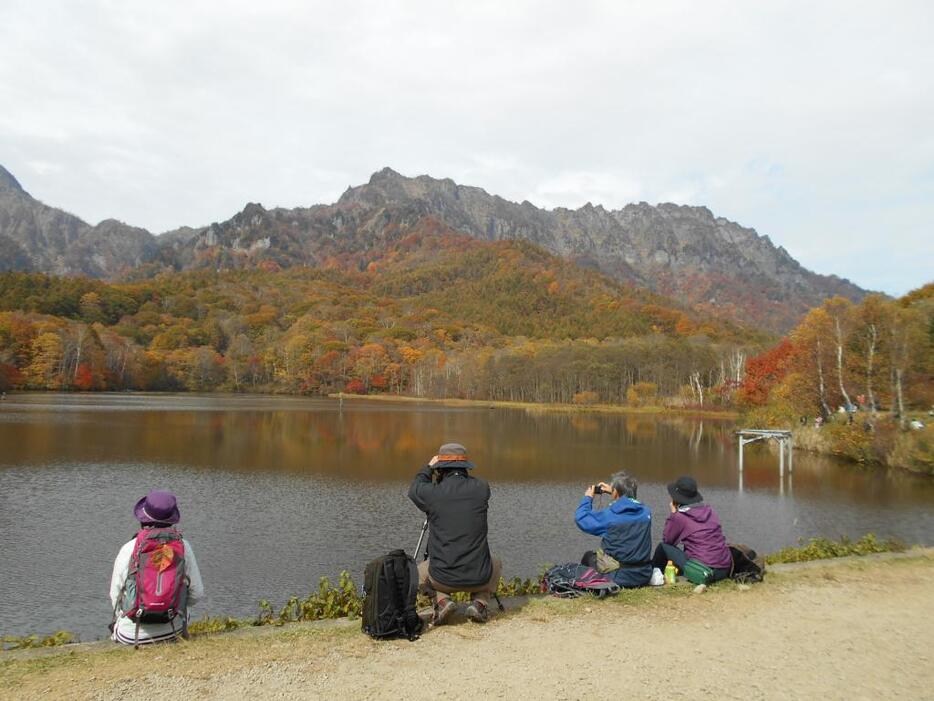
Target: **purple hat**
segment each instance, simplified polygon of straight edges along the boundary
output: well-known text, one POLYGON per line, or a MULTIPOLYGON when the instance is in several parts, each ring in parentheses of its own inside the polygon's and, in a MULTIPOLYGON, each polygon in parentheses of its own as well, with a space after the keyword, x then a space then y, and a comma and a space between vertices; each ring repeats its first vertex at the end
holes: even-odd
POLYGON ((168 491, 154 490, 145 497, 139 500, 134 508, 134 514, 139 523, 161 523, 176 524, 180 519, 180 514, 177 505, 175 495, 168 491))

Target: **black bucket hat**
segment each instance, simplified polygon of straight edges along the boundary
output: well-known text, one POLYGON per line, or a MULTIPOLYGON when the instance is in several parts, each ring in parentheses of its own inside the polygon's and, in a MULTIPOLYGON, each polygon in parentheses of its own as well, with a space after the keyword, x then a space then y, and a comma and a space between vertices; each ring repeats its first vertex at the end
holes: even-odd
POLYGON ((455 443, 445 443, 438 450, 439 461, 433 466, 438 469, 458 468, 467 469, 474 469, 474 464, 467 459, 467 451, 463 445, 455 443))
POLYGON ((695 479, 689 476, 681 476, 673 483, 667 485, 667 489, 674 503, 682 505, 689 505, 698 503, 703 501, 703 497, 699 492, 697 488, 697 483, 695 479))

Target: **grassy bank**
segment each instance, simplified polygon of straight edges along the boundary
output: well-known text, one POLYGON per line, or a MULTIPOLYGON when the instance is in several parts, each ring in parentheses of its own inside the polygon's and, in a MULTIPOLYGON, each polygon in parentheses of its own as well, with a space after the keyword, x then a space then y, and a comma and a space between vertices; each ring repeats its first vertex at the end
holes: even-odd
POLYGON ((873 467, 881 466, 934 477, 934 421, 924 412, 911 412, 906 415, 906 424, 904 428, 889 414, 860 411, 853 413, 851 422, 848 415, 834 414, 819 428, 813 424, 813 417, 807 417, 806 425, 800 424, 800 415, 786 404, 778 402, 754 408, 742 414, 738 421, 745 427, 786 429, 792 431, 795 448, 817 454, 834 456, 862 465, 873 467), (912 420, 920 420, 925 426, 919 429, 909 427, 912 420))
POLYGON ((904 552, 908 546, 898 539, 891 538, 883 540, 878 539, 874 534, 870 533, 853 542, 844 536, 838 541, 820 537, 810 539, 807 543, 800 542, 798 546, 790 546, 765 556, 766 564, 778 564, 830 559, 855 556, 861 556, 889 552, 904 552))
MULTIPOLYGON (((188 628, 192 637, 260 626, 281 626, 291 623, 339 619, 343 618, 356 619, 362 614, 363 596, 349 573, 345 571, 340 573, 337 584, 333 586, 327 577, 320 578, 318 589, 304 597, 290 596, 281 607, 276 607, 267 599, 259 600, 257 613, 254 617, 240 618, 228 616, 206 616, 192 622, 188 628)), ((54 647, 77 642, 77 636, 69 631, 60 631, 47 636, 32 635, 18 636, 7 635, 0 638, 0 651, 54 647)), ((532 579, 513 578, 508 580, 501 577, 497 592, 498 597, 507 598, 541 594, 541 576, 532 579)), ((419 606, 430 606, 430 601, 419 594, 419 606)), ((456 601, 468 601, 468 594, 458 594, 453 597, 456 601)))
POLYGON ((739 417, 739 413, 731 410, 717 410, 655 406, 631 406, 611 404, 584 404, 546 403, 459 399, 454 398, 440 399, 432 399, 399 395, 381 394, 366 395, 358 394, 334 393, 327 396, 334 399, 357 400, 362 399, 394 403, 426 403, 454 407, 476 407, 517 409, 534 412, 595 413, 603 413, 680 416, 734 420, 739 417))
POLYGON ((795 447, 811 452, 838 457, 866 466, 882 466, 934 477, 934 424, 919 430, 903 430, 890 421, 878 421, 870 428, 859 422, 850 423, 841 422, 830 422, 818 429, 812 426, 794 428, 793 433, 795 447))
MULTIPOLYGON (((327 576, 320 579, 318 589, 305 597, 292 596, 278 609, 268 600, 260 600, 256 617, 240 618, 225 616, 206 616, 190 624, 189 632, 193 637, 259 626, 281 626, 291 623, 347 618, 356 619, 361 615, 363 602, 362 594, 347 571, 340 574, 337 584, 333 586, 327 576)), ((816 537, 765 556, 767 564, 789 563, 891 552, 903 552, 908 546, 896 539, 880 539, 870 533, 855 541, 844 538, 838 541, 816 537)), ((12 650, 59 646, 75 642, 78 637, 67 631, 60 631, 51 635, 3 636, 1 650, 12 650)), ((542 590, 542 576, 549 565, 542 565, 539 577, 527 579, 501 579, 496 593, 502 598, 508 598, 539 595, 542 590)), ((656 596, 657 590, 642 589, 623 593, 630 600, 640 592, 646 597, 656 596)), ((430 602, 420 595, 419 607, 428 606, 430 602)), ((453 598, 464 603, 469 595, 462 594, 453 598)))

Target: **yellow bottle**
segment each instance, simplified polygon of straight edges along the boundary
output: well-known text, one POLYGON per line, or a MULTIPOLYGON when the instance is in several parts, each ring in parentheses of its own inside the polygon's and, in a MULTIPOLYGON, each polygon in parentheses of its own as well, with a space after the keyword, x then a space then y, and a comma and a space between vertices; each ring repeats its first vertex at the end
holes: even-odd
POLYGON ((669 560, 665 569, 664 574, 665 584, 675 584, 676 580, 677 570, 673 563, 673 561, 669 560))

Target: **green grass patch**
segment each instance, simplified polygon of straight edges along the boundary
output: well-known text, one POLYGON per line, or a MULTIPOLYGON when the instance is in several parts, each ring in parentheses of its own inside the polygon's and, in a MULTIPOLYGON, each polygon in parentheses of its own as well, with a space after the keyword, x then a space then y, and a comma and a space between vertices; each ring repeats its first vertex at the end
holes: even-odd
POLYGON ((859 556, 877 553, 890 552, 904 552, 907 548, 906 544, 899 540, 892 538, 880 541, 874 533, 868 533, 856 541, 852 541, 845 537, 837 541, 821 537, 813 538, 805 544, 802 539, 798 546, 787 547, 765 556, 766 564, 789 563, 853 556, 859 556))
POLYGON ((50 635, 43 637, 37 635, 17 636, 11 636, 7 635, 0 638, 0 646, 2 646, 2 650, 17 650, 54 647, 71 643, 76 642, 77 638, 74 634, 68 631, 58 631, 50 635))

